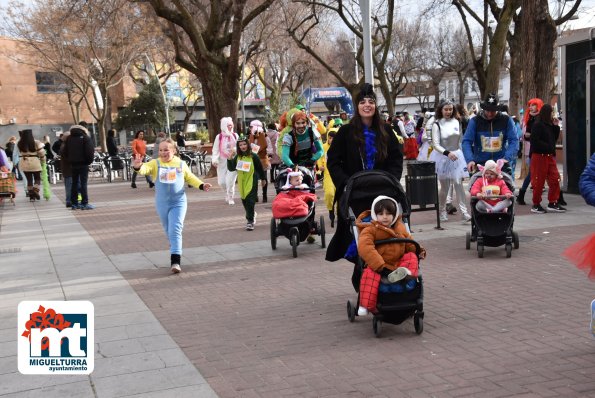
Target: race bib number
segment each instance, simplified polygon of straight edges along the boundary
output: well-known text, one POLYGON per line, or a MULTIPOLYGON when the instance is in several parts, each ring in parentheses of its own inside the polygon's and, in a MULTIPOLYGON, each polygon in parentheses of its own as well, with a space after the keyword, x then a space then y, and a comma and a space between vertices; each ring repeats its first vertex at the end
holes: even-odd
POLYGON ((8 173, 3 172, 1 173, 0 174, 0 178, 4 179, 8 178, 8 173))
POLYGON ((251 143, 251 149, 252 153, 257 154, 258 154, 259 149, 260 151, 260 146, 258 145, 253 143, 252 145, 251 143))
POLYGON ((495 185, 488 185, 483 187, 482 186, 482 191, 485 196, 496 196, 500 195, 500 190, 499 186, 495 185))
POLYGON ((237 162, 236 169, 236 170, 245 172, 249 172, 251 170, 251 166, 252 164, 253 163, 240 160, 237 162))
POLYGON ((175 168, 160 168, 159 171, 159 175, 158 177, 160 182, 166 184, 171 184, 175 183, 176 179, 177 169, 175 168))
POLYGON ((481 137, 482 143, 482 150, 485 152, 498 152, 502 150, 503 137, 502 134, 501 134, 496 137, 491 137, 483 136, 481 137))

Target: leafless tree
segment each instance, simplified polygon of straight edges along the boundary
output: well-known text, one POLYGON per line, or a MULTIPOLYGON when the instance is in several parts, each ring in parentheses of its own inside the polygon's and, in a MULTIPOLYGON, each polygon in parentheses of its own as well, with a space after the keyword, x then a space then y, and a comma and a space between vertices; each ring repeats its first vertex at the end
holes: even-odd
MULTIPOLYGON (((7 27, 9 34, 20 39, 21 50, 38 61, 37 67, 60 74, 70 85, 69 98, 76 108, 78 99, 85 103, 89 111, 99 125, 99 143, 105 150, 105 133, 107 125, 111 123, 111 89, 120 83, 130 65, 144 50, 144 43, 138 39, 146 35, 145 21, 137 16, 135 5, 126 0, 92 0, 81 2, 70 0, 36 0, 31 4, 12 3, 9 9, 7 27)), ((77 112, 73 112, 75 123, 79 121, 77 112)))
POLYGON ((466 37, 463 28, 455 29, 451 24, 441 26, 436 37, 436 47, 438 51, 437 64, 449 71, 456 73, 458 84, 458 95, 459 93, 458 103, 464 104, 465 98, 465 83, 468 77, 472 76, 473 69, 471 57, 468 46, 466 44, 466 37))
POLYGON ((556 57, 554 53, 554 48, 557 37, 556 26, 568 21, 576 12, 582 1, 577 0, 566 14, 554 19, 550 14, 548 0, 522 0, 522 42, 521 47, 524 60, 522 64, 523 76, 523 97, 525 101, 533 97, 541 98, 547 103, 553 94, 554 84, 554 68, 556 57))
POLYGON ((210 137, 212 141, 219 130, 219 119, 225 116, 231 116, 235 121, 238 105, 241 56, 249 58, 252 53, 257 50, 260 44, 257 36, 247 37, 242 41, 243 31, 275 1, 273 0, 252 1, 244 0, 148 0, 147 2, 164 23, 164 29, 174 46, 177 64, 197 76, 202 86, 210 137))

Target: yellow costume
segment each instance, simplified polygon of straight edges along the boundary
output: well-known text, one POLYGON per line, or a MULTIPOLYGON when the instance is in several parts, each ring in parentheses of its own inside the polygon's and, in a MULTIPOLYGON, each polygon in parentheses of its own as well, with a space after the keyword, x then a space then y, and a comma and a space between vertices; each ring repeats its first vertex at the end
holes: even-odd
MULTIPOLYGON (((323 144, 324 154, 317 162, 318 168, 323 170, 323 178, 324 200, 326 206, 332 223, 334 226, 334 203, 335 193, 336 189, 331 178, 326 162, 327 162, 327 154, 330 147, 330 143, 328 141, 323 144)), ((332 132, 336 133, 339 129, 335 128, 327 130, 330 134, 332 132)))

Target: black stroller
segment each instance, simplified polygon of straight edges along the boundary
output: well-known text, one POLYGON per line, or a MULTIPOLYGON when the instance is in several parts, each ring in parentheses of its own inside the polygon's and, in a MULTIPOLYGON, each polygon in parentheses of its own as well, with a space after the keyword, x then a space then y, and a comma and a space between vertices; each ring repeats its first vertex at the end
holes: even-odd
MULTIPOLYGON (((310 203, 307 215, 302 217, 291 217, 278 219, 271 217, 270 228, 271 247, 275 251, 277 247, 277 236, 284 236, 288 238, 292 247, 293 257, 297 257, 297 248, 300 243, 306 240, 309 235, 315 234, 320 236, 322 249, 326 247, 325 228, 324 217, 320 215, 319 222, 315 222, 315 202, 310 203)), ((300 166, 299 169, 303 175, 303 182, 309 186, 309 192, 315 193, 314 178, 311 170, 305 167, 300 166)), ((288 170, 284 169, 275 177, 275 189, 278 195, 282 190, 282 186, 286 183, 288 170)))
MULTIPOLYGON (((514 217, 514 195, 506 213, 484 213, 477 210, 476 205, 479 199, 476 197, 471 197, 470 205, 472 218, 471 223, 471 232, 466 232, 466 249, 469 250, 471 246, 471 242, 477 242, 477 253, 479 258, 484 258, 484 247, 498 247, 504 245, 506 252, 506 257, 510 258, 512 254, 512 249, 519 249, 519 234, 513 231, 514 217)), ((514 193, 515 187, 511 176, 506 173, 502 173, 503 179, 510 190, 514 193)), ((469 185, 470 190, 477 179, 482 177, 482 172, 477 172, 470 178, 469 185)), ((494 196, 487 199, 504 199, 506 196, 494 196)))
MULTIPOLYGON (((401 208, 402 220, 409 229, 410 206, 403 188, 395 177, 383 171, 376 170, 358 172, 351 177, 340 200, 338 212, 339 216, 349 221, 351 232, 357 245, 359 232, 355 223, 358 215, 366 210, 370 210, 372 203, 377 196, 384 195, 395 199, 401 208)), ((373 330, 376 337, 380 337, 382 322, 398 325, 413 316, 415 330, 417 334, 423 333, 423 281, 420 269, 418 279, 404 280, 388 285, 380 284, 377 303, 377 311, 373 317, 373 330)), ((355 263, 352 281, 355 290, 359 293, 359 284, 363 271, 366 266, 361 258, 357 255, 347 259, 355 263)), ((387 243, 410 243, 416 246, 416 254, 419 261, 420 246, 417 242, 407 239, 393 238, 375 242, 376 245, 387 243)), ((357 301, 347 300, 347 312, 349 321, 353 322, 357 314, 359 295, 357 301)))

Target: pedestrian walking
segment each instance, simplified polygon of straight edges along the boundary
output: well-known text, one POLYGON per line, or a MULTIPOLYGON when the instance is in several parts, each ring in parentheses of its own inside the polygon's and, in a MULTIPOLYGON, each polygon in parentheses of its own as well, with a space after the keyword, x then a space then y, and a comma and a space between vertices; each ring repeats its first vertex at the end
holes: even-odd
POLYGON ((230 171, 227 166, 227 160, 232 157, 231 153, 235 152, 236 142, 238 138, 238 134, 234 132, 234 125, 231 117, 223 117, 220 122, 220 132, 215 138, 212 149, 212 165, 217 168, 217 177, 218 185, 223 189, 225 196, 225 202, 230 205, 234 205, 235 184, 237 177, 237 173, 234 169, 230 171))
POLYGON ((466 162, 461 149, 462 128, 457 109, 455 107, 453 102, 447 100, 439 104, 436 110, 435 119, 432 128, 432 139, 431 144, 433 149, 428 160, 435 162, 437 175, 440 182, 439 202, 440 212, 440 221, 448 221, 448 215, 446 206, 449 189, 452 183, 456 197, 456 202, 463 218, 463 221, 469 221, 471 217, 467 209, 465 192, 463 186, 463 178, 469 174, 466 168, 466 162))
MULTIPOLYGON (((531 153, 530 149, 531 147, 530 143, 532 127, 543 105, 543 101, 538 98, 533 98, 528 101, 527 110, 524 115, 521 128, 523 137, 523 150, 522 159, 527 167, 530 168, 530 162, 531 153)), ((530 169, 526 176, 519 191, 516 202, 521 205, 526 205, 525 199, 525 195, 531 180, 530 169)))
POLYGON ((185 184, 198 188, 206 192, 211 188, 211 184, 202 182, 198 177, 193 174, 185 162, 178 157, 176 143, 168 137, 159 144, 159 157, 144 164, 142 154, 137 154, 133 160, 133 169, 138 173, 145 176, 150 175, 155 183, 155 207, 170 245, 170 268, 172 273, 181 273, 182 237, 183 225, 187 209, 187 199, 185 191, 185 184))
MULTIPOLYGON (((339 203, 341 195, 349 178, 357 172, 365 170, 383 170, 400 180, 403 168, 403 156, 396 136, 392 132, 390 126, 386 126, 382 120, 376 102, 376 96, 370 83, 363 83, 355 99, 355 113, 349 124, 344 124, 339 130, 328 152, 327 165, 333 182, 336 188, 337 203, 339 203)), ((328 246, 326 257, 326 261, 336 261, 343 258, 351 242, 348 222, 340 217, 337 221, 337 230, 328 246)))
POLYGON ((87 188, 88 180, 89 165, 93 162, 94 156, 94 148, 87 129, 81 125, 74 125, 69 128, 70 133, 61 149, 60 155, 69 163, 72 177, 72 183, 70 193, 71 210, 91 210, 96 207, 89 203, 88 192, 87 188), (79 204, 79 190, 81 196, 81 200, 79 204))
POLYGON ((20 131, 20 138, 17 145, 20 155, 21 161, 20 159, 21 168, 27 180, 27 189, 28 195, 31 201, 37 200, 41 200, 40 191, 40 186, 42 182, 42 167, 46 165, 46 153, 44 148, 44 144, 39 141, 34 139, 32 130, 28 129, 20 131))
POLYGON ((239 188, 241 200, 245 210, 246 226, 246 231, 253 231, 256 219, 256 213, 254 209, 258 190, 258 181, 260 180, 263 187, 266 185, 266 175, 262 167, 259 157, 251 150, 248 137, 242 135, 238 137, 236 149, 231 152, 230 157, 227 161, 227 167, 229 171, 237 170, 239 188))
POLYGON ((541 109, 536 121, 533 125, 531 135, 531 163, 530 167, 531 181, 533 188, 533 205, 531 212, 540 214, 548 212, 566 212, 565 208, 559 205, 558 201, 560 192, 560 175, 558 171, 555 155, 556 147, 556 142, 559 136, 560 132, 559 120, 553 116, 553 110, 550 104, 545 104, 541 109), (541 205, 543 188, 546 181, 548 185, 548 200, 547 211, 541 205))
MULTIPOLYGON (((144 162, 146 155, 146 142, 144 139, 144 130, 140 130, 136 133, 135 138, 131 143, 133 154, 133 158, 136 159, 140 155, 144 162)), ((131 188, 137 188, 136 181, 137 176, 137 172, 133 169, 131 188)), ((151 179, 150 175, 146 174, 145 178, 150 188, 154 188, 154 184, 151 179)))

